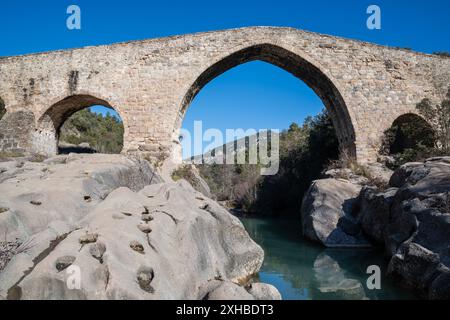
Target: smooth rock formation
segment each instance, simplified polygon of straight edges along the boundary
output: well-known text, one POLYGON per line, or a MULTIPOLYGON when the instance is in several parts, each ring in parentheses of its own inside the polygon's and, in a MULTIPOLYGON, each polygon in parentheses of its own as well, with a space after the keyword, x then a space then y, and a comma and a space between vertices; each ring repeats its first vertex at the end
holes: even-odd
POLYGON ((360 191, 361 187, 346 181, 333 179, 323 179, 314 181, 304 197, 301 210, 303 235, 313 241, 317 241, 328 247, 371 247, 370 243, 363 235, 353 216, 352 211, 360 191))
POLYGON ((248 292, 257 300, 280 300, 282 299, 281 295, 277 289, 273 286, 269 284, 261 283, 252 283, 248 289, 248 292))
POLYGON ((253 296, 242 287, 238 285, 231 282, 224 282, 215 289, 209 292, 207 296, 208 300, 256 300, 253 296))
MULTIPOLYGON (((0 215, 0 227, 8 231, 8 237, 18 236, 31 245, 28 249, 14 255, 0 273, 0 298, 7 299, 202 299, 206 296, 213 298, 246 299, 278 297, 276 289, 257 284, 253 294, 235 283, 244 283, 261 268, 264 252, 250 237, 239 220, 215 202, 196 191, 185 181, 162 183, 154 172, 144 172, 143 164, 122 156, 92 155, 76 156, 70 155, 35 164, 24 163, 23 167, 29 169, 16 172, 0 184, 0 191, 6 194, 0 200, 0 206, 10 208, 0 215), (30 200, 41 201, 40 207, 31 205, 30 200)), ((18 169, 8 166, 6 172, 18 169)))

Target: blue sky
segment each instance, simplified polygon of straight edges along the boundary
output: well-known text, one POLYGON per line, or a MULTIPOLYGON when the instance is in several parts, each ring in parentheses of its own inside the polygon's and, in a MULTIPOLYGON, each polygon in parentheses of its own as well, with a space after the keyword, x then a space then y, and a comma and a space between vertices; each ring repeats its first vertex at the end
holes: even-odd
MULTIPOLYGON (((411 48, 422 52, 450 51, 450 25, 449 21, 450 1, 444 0, 410 1, 400 0, 367 1, 363 0, 268 1, 264 0, 252 1, 239 0, 215 1, 159 1, 129 0, 125 1, 85 0, 42 0, 36 1, 2 0, 0 4, 0 56, 5 56, 149 38, 204 31, 258 25, 287 26, 386 45, 411 48), (366 26, 366 8, 372 4, 380 5, 382 16, 382 30, 369 30, 366 26), (66 9, 71 3, 81 7, 82 21, 81 30, 67 30, 66 25, 66 9)), ((252 62, 233 69, 214 80, 203 89, 193 102, 185 118, 184 127, 191 128, 194 120, 204 120, 204 127, 227 128, 286 128, 292 121, 301 122, 307 114, 316 114, 322 107, 319 99, 301 82, 282 70, 261 62, 252 62)))

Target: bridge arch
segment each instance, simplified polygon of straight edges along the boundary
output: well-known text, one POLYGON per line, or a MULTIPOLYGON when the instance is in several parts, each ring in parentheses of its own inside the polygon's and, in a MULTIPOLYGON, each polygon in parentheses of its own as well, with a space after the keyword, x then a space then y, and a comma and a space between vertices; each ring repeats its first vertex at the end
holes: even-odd
POLYGON ((393 155, 401 153, 408 149, 415 149, 420 145, 424 147, 430 148, 435 146, 436 140, 435 132, 431 124, 418 113, 414 112, 407 112, 409 113, 404 113, 398 116, 391 122, 391 126, 384 131, 384 135, 382 139, 382 143, 379 152, 382 155, 393 155))
POLYGON ((355 131, 353 123, 346 103, 335 82, 330 79, 318 66, 302 56, 280 46, 268 43, 262 43, 249 46, 231 53, 223 57, 206 67, 189 86, 182 100, 175 126, 177 136, 183 120, 189 106, 195 97, 205 85, 223 73, 239 65, 253 61, 258 60, 266 62, 281 68, 290 73, 308 85, 320 98, 329 112, 339 140, 341 150, 345 152, 350 156, 356 158, 355 131))
POLYGON ((37 119, 36 128, 32 138, 34 152, 50 156, 58 154, 58 142, 60 129, 67 119, 75 113, 79 111, 92 106, 99 105, 109 108, 117 112, 122 119, 125 132, 124 133, 124 145, 125 141, 127 127, 125 124, 125 117, 123 117, 117 107, 110 104, 108 101, 89 94, 78 94, 68 96, 59 100, 46 109, 41 116, 37 119))

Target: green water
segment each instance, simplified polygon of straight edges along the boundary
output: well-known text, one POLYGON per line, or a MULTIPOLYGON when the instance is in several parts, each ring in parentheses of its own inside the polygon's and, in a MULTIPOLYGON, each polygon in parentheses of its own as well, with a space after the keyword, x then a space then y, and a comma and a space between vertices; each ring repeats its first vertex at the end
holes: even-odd
POLYGON ((387 262, 382 251, 363 249, 326 249, 303 239, 300 232, 301 228, 299 220, 248 218, 240 218, 252 238, 265 250, 265 260, 258 276, 260 281, 274 285, 281 292, 283 300, 357 299, 378 299, 382 300, 415 299, 418 298, 410 292, 398 286, 384 276, 387 268, 387 262), (381 290, 368 290, 367 285, 367 280, 370 274, 365 273, 369 265, 378 265, 381 270, 381 290))

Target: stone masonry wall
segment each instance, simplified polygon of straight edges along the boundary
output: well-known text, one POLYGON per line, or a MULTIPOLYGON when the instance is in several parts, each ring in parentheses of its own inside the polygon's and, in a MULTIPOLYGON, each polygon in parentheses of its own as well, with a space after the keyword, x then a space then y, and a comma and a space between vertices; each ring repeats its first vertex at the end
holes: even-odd
POLYGON ((353 148, 358 160, 362 162, 375 160, 382 134, 399 115, 415 112, 415 104, 427 96, 436 102, 443 97, 450 83, 450 58, 429 55, 288 28, 253 27, 246 28, 202 33, 101 46, 12 57, 0 58, 0 97, 5 103, 7 114, 0 122, 0 148, 5 149, 14 146, 37 152, 54 153, 53 141, 62 121, 72 112, 99 101, 114 108, 121 116, 125 126, 124 152, 149 152, 155 155, 170 153, 177 144, 178 132, 182 118, 190 100, 189 92, 198 92, 192 88, 199 85, 198 78, 210 80, 228 68, 240 63, 256 59, 262 59, 278 65, 293 73, 312 87, 331 111, 343 148, 353 148), (20 119, 19 112, 33 113, 34 119, 26 127, 8 119, 20 119), (244 49, 231 62, 226 58, 244 49), (244 51, 254 45, 256 50, 244 51), (208 68, 219 63, 220 68, 208 68))

